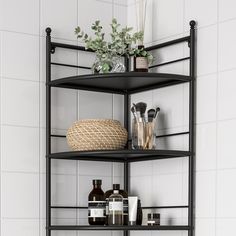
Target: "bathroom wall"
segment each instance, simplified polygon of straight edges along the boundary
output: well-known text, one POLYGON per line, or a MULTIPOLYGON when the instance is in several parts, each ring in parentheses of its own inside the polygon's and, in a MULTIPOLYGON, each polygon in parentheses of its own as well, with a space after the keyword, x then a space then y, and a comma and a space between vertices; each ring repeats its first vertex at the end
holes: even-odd
MULTIPOLYGON (((11 236, 15 234, 20 236, 45 235, 45 55, 45 27, 51 26, 53 41, 75 44, 79 44, 74 35, 74 27, 78 25, 87 30, 94 20, 101 19, 106 32, 113 15, 122 23, 135 26, 134 0, 73 0, 69 1, 63 0, 0 0, 0 35, 1 55, 0 59, 1 115, 0 119, 1 127, 1 236, 11 236)), ((236 221, 235 191, 233 187, 233 180, 236 175, 236 164, 233 154, 233 143, 236 126, 236 114, 233 104, 235 97, 234 89, 236 85, 234 78, 236 73, 235 46, 236 33, 234 29, 236 25, 235 1, 230 0, 148 0, 148 11, 145 38, 146 45, 151 45, 188 34, 190 19, 198 20, 197 33, 197 100, 196 129, 197 133, 196 152, 196 236, 221 236, 234 233, 233 225, 236 221)), ((131 167, 131 193, 140 195, 143 206, 154 205, 176 205, 187 203, 187 158, 138 163, 131 167)), ((52 200, 54 205, 85 205, 88 192, 91 188, 91 179, 102 178, 104 190, 111 188, 112 183, 123 182, 122 166, 108 163, 73 162, 69 161, 53 162, 52 200)), ((122 121, 122 100, 121 96, 85 92, 53 89, 53 133, 64 134, 73 121, 84 118, 114 118, 122 121)), ((158 134, 186 131, 188 127, 188 85, 179 85, 174 87, 151 91, 133 96, 132 101, 147 101, 148 107, 160 106, 162 111, 159 120, 158 134)), ((59 50, 52 57, 53 61, 84 65, 93 63, 93 56, 66 50, 59 50)), ((85 211, 57 211, 53 212, 53 223, 64 224, 87 223, 85 211)), ((188 54, 188 47, 184 44, 155 52, 155 64, 184 56, 188 54)), ((187 136, 158 139, 157 148, 188 149, 187 136)), ((167 211, 161 210, 162 223, 185 224, 187 212, 183 210, 167 211)), ((188 73, 188 63, 179 63, 158 69, 163 72, 188 73)), ((52 68, 53 78, 89 72, 64 68, 52 68)), ((68 150, 64 139, 53 139, 53 151, 68 150)), ((54 232, 52 235, 91 235, 95 232, 54 232)), ((186 232, 159 232, 158 235, 186 235, 186 232)), ((156 235, 158 232, 132 232, 132 235, 156 235)), ((114 235, 118 232, 96 232, 96 235, 114 235)))

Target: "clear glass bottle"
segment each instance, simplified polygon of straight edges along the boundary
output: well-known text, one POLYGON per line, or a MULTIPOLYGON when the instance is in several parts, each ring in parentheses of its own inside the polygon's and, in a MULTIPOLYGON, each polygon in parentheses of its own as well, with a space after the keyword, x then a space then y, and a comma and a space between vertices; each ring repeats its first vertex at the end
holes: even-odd
POLYGON ((102 181, 103 180, 93 180, 93 189, 90 193, 88 199, 88 221, 90 225, 104 225, 105 223, 105 204, 106 206, 105 196, 103 190, 101 189, 102 181))
POLYGON ((113 189, 111 190, 109 190, 105 192, 106 206, 106 225, 108 225, 108 214, 109 202, 109 198, 113 193, 114 190, 119 190, 119 194, 121 194, 123 198, 123 223, 124 225, 128 225, 128 193, 124 190, 120 189, 120 184, 113 184, 113 189))
POLYGON ((121 194, 119 194, 119 190, 114 190, 112 195, 109 198, 108 203, 109 201, 108 216, 108 225, 123 225, 123 198, 121 194))

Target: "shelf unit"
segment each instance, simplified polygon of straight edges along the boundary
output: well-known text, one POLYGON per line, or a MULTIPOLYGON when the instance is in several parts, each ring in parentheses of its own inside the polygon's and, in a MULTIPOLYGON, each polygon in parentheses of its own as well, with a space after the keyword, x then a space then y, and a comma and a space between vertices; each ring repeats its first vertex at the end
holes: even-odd
POLYGON ((136 230, 153 230, 188 231, 188 236, 193 236, 194 230, 194 153, 195 132, 194 129, 195 114, 195 21, 190 21, 190 35, 146 48, 146 50, 151 51, 181 43, 188 43, 190 56, 152 66, 150 68, 157 67, 182 61, 189 60, 189 76, 173 74, 155 73, 133 72, 129 71, 130 65, 129 59, 125 57, 125 63, 127 71, 123 73, 98 74, 74 76, 55 80, 51 80, 51 65, 89 69, 89 67, 58 63, 51 61, 51 54, 55 53, 57 48, 62 48, 70 50, 86 51, 84 47, 73 45, 51 42, 51 28, 46 28, 46 47, 46 235, 51 236, 51 231, 58 230, 116 230, 123 231, 125 236, 129 235, 129 231, 136 230), (114 162, 120 162, 124 163, 124 189, 129 192, 129 170, 132 162, 137 162, 170 158, 179 158, 184 157, 188 158, 188 173, 189 177, 188 186, 188 204, 185 206, 149 206, 143 207, 143 209, 180 208, 184 208, 188 210, 188 225, 167 225, 152 227, 154 226, 100 226, 78 225, 51 225, 51 209, 88 209, 84 206, 53 206, 51 200, 51 163, 52 159, 57 159, 114 162), (51 131, 51 89, 54 87, 85 90, 110 93, 120 94, 124 95, 124 126, 129 131, 130 109, 130 96, 135 93, 174 85, 182 83, 189 83, 189 131, 185 132, 159 136, 159 137, 189 134, 189 151, 169 150, 132 150, 128 149, 124 150, 90 151, 84 151, 51 153, 51 139, 54 137, 66 137, 62 135, 53 135, 51 131))

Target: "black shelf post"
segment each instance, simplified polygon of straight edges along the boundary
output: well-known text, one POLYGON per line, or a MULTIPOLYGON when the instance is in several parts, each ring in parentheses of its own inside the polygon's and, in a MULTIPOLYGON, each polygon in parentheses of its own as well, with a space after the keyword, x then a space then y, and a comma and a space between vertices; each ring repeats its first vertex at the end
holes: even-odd
POLYGON ((51 49, 52 51, 51 44, 51 30, 50 28, 46 28, 46 77, 46 236, 51 236, 51 229, 50 231, 51 223, 51 159, 47 157, 47 156, 51 154, 51 88, 48 83, 51 81, 51 49))
POLYGON ((190 66, 189 71, 192 78, 192 79, 189 84, 189 150, 192 154, 189 157, 189 184, 188 203, 189 207, 188 212, 188 223, 190 227, 189 234, 187 235, 192 236, 194 235, 194 207, 195 181, 194 177, 195 165, 195 28, 196 22, 194 21, 190 21, 190 39, 189 43, 190 51, 190 66))

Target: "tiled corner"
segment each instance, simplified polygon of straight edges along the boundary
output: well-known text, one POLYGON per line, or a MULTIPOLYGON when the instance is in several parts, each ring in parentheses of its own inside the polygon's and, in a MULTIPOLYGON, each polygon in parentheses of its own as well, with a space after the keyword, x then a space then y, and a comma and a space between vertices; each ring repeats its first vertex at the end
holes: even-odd
POLYGON ((196 229, 195 233, 197 234, 195 235, 208 236, 215 236, 216 234, 215 235, 216 229, 215 231, 216 224, 215 219, 209 218, 197 218, 195 222, 196 229))

